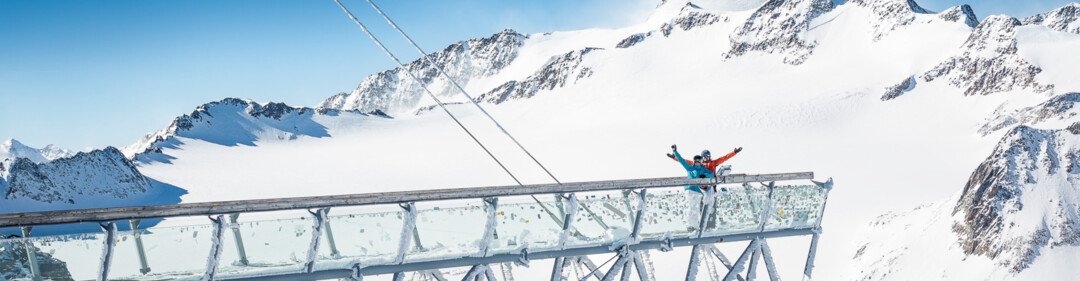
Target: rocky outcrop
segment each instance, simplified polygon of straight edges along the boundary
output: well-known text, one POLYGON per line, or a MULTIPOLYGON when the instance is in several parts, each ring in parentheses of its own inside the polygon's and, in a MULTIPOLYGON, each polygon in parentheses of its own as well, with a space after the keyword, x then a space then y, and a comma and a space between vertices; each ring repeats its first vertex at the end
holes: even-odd
POLYGON ((911 76, 897 84, 886 88, 885 92, 881 98, 882 101, 886 101, 894 99, 914 89, 917 82, 915 77, 911 76))
POLYGON ((446 76, 439 73, 437 66, 441 66, 449 76, 464 86, 473 79, 486 77, 497 73, 512 62, 517 56, 518 48, 523 46, 526 36, 508 29, 486 38, 471 39, 453 44, 437 52, 431 53, 426 57, 431 61, 420 59, 410 62, 404 66, 380 72, 366 77, 353 92, 334 95, 323 102, 317 108, 321 109, 354 110, 365 112, 380 111, 395 114, 416 109, 425 94, 422 87, 426 86, 436 95, 449 96, 457 93, 446 76), (409 76, 409 72, 418 77, 420 84, 409 76))
POLYGON ((1016 125, 1039 125, 1053 121, 1064 124, 1057 124, 1060 126, 1050 126, 1058 129, 1073 120, 1077 120, 1077 116, 1080 115, 1080 93, 1073 92, 1057 96, 1050 99, 1037 105, 1023 108, 1007 113, 995 112, 994 117, 980 127, 979 132, 983 135, 987 135, 996 131, 1016 125))
MULTIPOLYGON (((14 240, 0 241, 0 280, 32 280, 26 249, 28 244, 12 239, 14 240)), ((39 270, 44 280, 59 281, 74 281, 68 268, 67 263, 53 257, 52 253, 48 253, 33 245, 29 245, 30 248, 35 254, 39 270)))
POLYGON ((105 149, 79 153, 70 157, 61 158, 39 164, 24 158, 18 158, 8 167, 7 190, 1 199, 8 200, 30 200, 45 203, 56 203, 77 204, 80 199, 101 198, 101 197, 123 199, 135 194, 141 194, 150 189, 150 183, 120 151, 112 147, 105 149))
POLYGON ((677 30, 688 31, 693 29, 711 25, 722 21, 725 22, 729 20, 727 16, 720 14, 706 11, 697 6, 692 3, 686 3, 679 11, 677 16, 668 21, 663 23, 660 27, 655 30, 646 32, 633 34, 622 40, 616 44, 616 48, 627 48, 636 45, 657 34, 667 37, 677 30))
POLYGON ((725 55, 729 58, 741 56, 752 52, 756 52, 783 55, 785 63, 796 65, 804 62, 812 52, 817 43, 804 40, 800 34, 809 29, 811 21, 834 8, 831 0, 770 0, 754 12, 746 21, 741 28, 736 29, 730 37, 732 49, 725 55))
POLYGON ((1080 7, 1080 3, 1071 3, 1065 6, 1046 13, 1035 15, 1024 19, 1023 24, 1039 25, 1047 27, 1055 30, 1077 34, 1080 34, 1080 7))
POLYGON ((522 80, 515 80, 507 82, 486 93, 476 97, 476 101, 498 104, 511 100, 529 98, 541 91, 553 89, 577 82, 592 75, 592 69, 582 64, 584 57, 589 54, 603 49, 597 48, 585 48, 553 57, 537 72, 522 80))
POLYGON ((1080 165, 1080 137, 1068 130, 1044 130, 1023 126, 1018 126, 1005 135, 993 152, 971 175, 953 212, 958 218, 953 227, 965 254, 986 256, 1015 272, 1026 269, 1039 254, 1041 248, 1049 246, 1080 245, 1080 165))
POLYGON ((972 8, 968 5, 964 4, 965 5, 955 6, 949 9, 938 14, 938 17, 943 20, 951 22, 958 22, 963 23, 968 26, 974 28, 978 26, 979 22, 972 8))
POLYGON ((921 7, 914 0, 852 0, 847 3, 856 5, 870 10, 875 20, 872 24, 873 29, 874 41, 879 40, 892 31, 909 24, 916 20, 915 14, 929 14, 930 12, 921 7))
POLYGON ((1017 19, 1005 16, 990 16, 976 28, 961 47, 961 52, 941 63, 921 76, 926 81, 942 79, 953 85, 964 89, 965 95, 984 95, 1021 89, 1029 89, 1035 92, 1047 92, 1053 90, 1053 85, 1044 85, 1037 81, 1036 76, 1042 69, 1022 59, 1017 53, 1016 27, 1021 25, 1017 19))

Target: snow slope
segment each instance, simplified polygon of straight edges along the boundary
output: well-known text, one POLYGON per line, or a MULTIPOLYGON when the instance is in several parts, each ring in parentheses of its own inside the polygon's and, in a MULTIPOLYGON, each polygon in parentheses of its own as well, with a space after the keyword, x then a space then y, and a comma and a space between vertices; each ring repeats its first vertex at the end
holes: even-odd
MULTIPOLYGON (((1038 231, 1036 216, 984 212, 984 216, 1026 223, 1021 231, 985 227, 973 232, 954 231, 954 214, 968 214, 982 209, 954 207, 967 198, 955 194, 969 185, 969 176, 981 165, 1006 161, 992 153, 1027 130, 1049 136, 1067 148, 1078 138, 1061 130, 1077 121, 1069 105, 1080 88, 1078 78, 1080 36, 1057 28, 1071 24, 1066 16, 1027 24, 1006 16, 992 16, 978 23, 970 6, 958 6, 936 14, 909 0, 863 0, 835 6, 828 0, 771 0, 749 9, 732 8, 722 1, 689 2, 668 0, 640 24, 614 29, 594 29, 525 35, 510 31, 460 42, 430 56, 454 74, 472 94, 564 182, 682 175, 682 170, 663 156, 672 142, 689 151, 707 148, 719 153, 741 145, 746 150, 730 161, 737 172, 758 173, 808 171, 837 179, 825 220, 816 276, 822 280, 1063 279, 1073 273, 1058 267, 1080 250, 1048 244, 1003 242, 1038 231), (990 247, 989 252, 965 250, 972 241, 1024 246, 990 247), (910 208, 927 202, 937 202, 905 214, 891 212, 892 219, 875 219, 884 211, 910 208), (1012 129, 1024 125, 1041 129, 1012 129)), ((230 99, 209 103, 177 119, 170 126, 125 149, 145 176, 189 190, 183 201, 193 202, 513 184, 440 110, 423 110, 433 104, 402 71, 424 72, 424 83, 456 103, 449 106, 526 184, 552 181, 440 77, 432 75, 434 68, 418 60, 401 69, 391 69, 365 78, 354 92, 330 97, 316 109, 230 99)), ((1015 167, 1015 173, 1038 173, 1037 182, 1014 188, 1063 192, 1027 192, 1017 196, 1035 201, 1064 195, 1070 181, 1040 165, 1015 167)), ((801 238, 770 241, 783 277, 801 274, 807 241, 801 238)), ((678 277, 685 273, 686 250, 655 254, 658 276, 678 277)), ((536 263, 517 276, 540 276, 551 267, 536 263)), ((1029 204, 1032 214, 1053 214, 1053 204, 1029 204)), ((1040 154, 1066 159, 1068 148, 1040 154)), ((1068 226, 1062 221, 1042 220, 1049 227, 1068 226)), ((742 245, 724 245, 729 252, 742 245)))
MULTIPOLYGON (((817 274, 825 280, 859 277, 846 271, 857 248, 855 233, 882 212, 948 198, 967 183, 967 178, 1010 127, 1036 121, 1017 121, 988 131, 979 129, 998 116, 1053 102, 1054 93, 1078 88, 1067 75, 1045 75, 1076 69, 1050 61, 1075 59, 1063 47, 1080 42, 1076 36, 1042 27, 1022 26, 1008 17, 993 17, 979 24, 968 6, 960 6, 935 14, 907 1, 855 1, 837 6, 800 1, 771 1, 762 8, 740 11, 709 9, 709 5, 668 1, 643 23, 629 27, 522 35, 498 70, 468 78, 465 86, 563 181, 577 181, 678 175, 681 169, 662 158, 669 144, 724 151, 740 145, 748 148, 731 162, 739 171, 759 173, 811 170, 840 180, 831 201, 817 274), (917 80, 898 96, 882 102, 887 89, 908 78, 917 80), (756 20, 775 14, 801 24, 783 25, 756 20), (1045 68, 1044 72, 1027 71, 1028 67, 1045 68)), ((417 91, 364 100, 376 107, 340 107, 346 110, 385 108, 396 113, 393 119, 318 115, 311 120, 325 128, 325 135, 297 134, 295 138, 257 138, 247 145, 231 146, 194 135, 175 137, 181 144, 160 149, 169 162, 141 161, 140 171, 191 191, 185 201, 207 201, 507 184, 511 181, 439 111, 421 110, 432 104, 417 91), (414 105, 394 102, 420 97, 414 105)), ((551 181, 458 95, 443 84, 438 92, 456 99, 450 107, 527 183, 551 181)), ((777 254, 783 276, 795 276, 801 269, 805 240, 778 240, 774 248, 794 248, 777 254)), ((959 245, 959 238, 948 229, 926 234, 959 245)), ((680 276, 686 270, 678 266, 658 266, 660 276, 680 276)), ((1032 275, 1057 273, 1036 264, 1024 271, 1032 275)), ((662 257, 673 265, 685 260, 684 251, 662 257)), ((1056 124, 1068 124, 1072 115, 1058 114, 1056 124)), ((1016 278, 1007 270, 998 279, 1016 278)), ((1003 267, 990 260, 988 270, 1003 267)), ((892 263, 893 269, 913 266, 892 263)), ((483 48, 475 38, 472 48, 483 48)))

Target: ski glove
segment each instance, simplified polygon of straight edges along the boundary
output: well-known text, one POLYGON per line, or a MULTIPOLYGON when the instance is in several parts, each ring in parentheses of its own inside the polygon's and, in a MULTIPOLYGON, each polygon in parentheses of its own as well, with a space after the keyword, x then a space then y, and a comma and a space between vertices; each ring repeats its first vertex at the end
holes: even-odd
POLYGON ((742 147, 739 147, 735 149, 734 152, 737 153, 741 152, 742 151, 742 147))
POLYGON ((668 157, 674 159, 675 159, 675 155, 670 153, 666 154, 667 156, 668 157))

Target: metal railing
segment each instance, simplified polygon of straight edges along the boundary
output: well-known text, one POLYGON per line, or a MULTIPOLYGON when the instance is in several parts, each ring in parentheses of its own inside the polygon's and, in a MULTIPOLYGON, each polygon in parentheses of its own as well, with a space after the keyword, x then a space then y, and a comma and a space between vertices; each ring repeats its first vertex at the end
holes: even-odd
MULTIPOLYGON (((0 214, 0 228, 20 227, 24 237, 0 242, 25 248, 32 280, 40 280, 41 274, 34 254, 45 254, 35 243, 52 247, 53 251, 71 250, 73 246, 57 246, 70 241, 102 241, 97 278, 103 281, 109 279, 115 247, 126 237, 135 240, 135 247, 123 248, 138 252, 138 272, 124 278, 162 279, 151 272, 143 245, 144 238, 157 243, 193 239, 172 234, 165 228, 150 228, 145 238, 138 222, 145 219, 209 216, 212 242, 209 249, 205 265, 188 277, 200 275, 202 280, 313 280, 339 278, 361 279, 369 275, 394 274, 395 281, 410 272, 445 281, 441 269, 472 265, 465 278, 493 280, 495 264, 526 263, 530 260, 555 259, 551 280, 565 280, 568 268, 580 268, 591 273, 581 278, 609 280, 621 272, 625 281, 634 267, 640 280, 650 280, 648 250, 668 251, 677 247, 693 247, 686 280, 696 280, 698 264, 709 263, 709 257, 721 261, 728 273, 723 280, 743 280, 745 265, 752 269, 744 275, 751 279, 759 258, 764 261, 772 279, 777 280, 766 238, 811 235, 812 241, 804 272, 808 280, 812 269, 825 203, 833 182, 815 182, 808 186, 786 186, 782 195, 774 195, 776 181, 813 180, 813 172, 774 174, 734 174, 704 179, 689 179, 682 177, 509 186, 463 188, 325 196, 191 203, 172 205, 0 214), (311 239, 298 266, 250 267, 237 217, 241 214, 306 209, 313 219, 285 220, 280 224, 295 228, 303 226, 309 230, 302 240, 311 239), (396 248, 373 262, 340 253, 329 223, 353 223, 345 227, 372 227, 349 220, 353 214, 329 216, 330 208, 368 205, 401 206, 397 212, 364 213, 373 216, 396 216, 401 229, 388 229, 384 223, 379 230, 398 237, 396 248), (487 220, 482 234, 475 234, 464 253, 439 249, 423 249, 418 228, 430 227, 419 222, 417 202, 434 202, 443 206, 441 211, 476 215, 472 220, 487 220), (683 208, 689 203, 681 198, 682 190, 648 191, 657 188, 718 185, 727 188, 722 192, 710 189, 699 195, 699 218, 694 227, 676 229, 674 224, 656 226, 657 216, 670 220, 676 214, 668 207, 683 208), (542 238, 546 244, 507 246, 508 239, 529 231, 511 225, 528 216, 545 221, 537 210, 525 211, 537 205, 547 212, 548 205, 560 215, 549 214, 558 230, 542 238), (29 237, 33 226, 86 223, 95 222, 102 226, 104 239, 29 237), (604 219, 610 219, 628 231, 623 238, 596 239, 588 237, 600 229, 595 225, 578 225, 577 221, 593 222, 595 217, 576 217, 577 209, 587 205, 603 210, 604 219), (736 241, 751 241, 746 250, 733 264, 711 244, 736 241), (730 229, 715 225, 724 215, 717 210, 732 211, 737 209, 749 223, 730 229), (794 212, 792 200, 805 200, 798 223, 784 224, 771 217, 788 209, 790 218, 794 212), (614 252, 618 259, 605 274, 585 256, 614 252), (224 238, 227 228, 231 228, 236 252, 233 263, 222 262, 226 250, 224 238), (554 195, 554 202, 516 202, 511 199, 538 194, 554 195), (132 235, 121 235, 114 221, 127 220, 132 228, 132 235), (468 207, 451 207, 447 201, 462 200, 481 204, 468 207), (741 207, 726 205, 724 200, 744 200, 741 207), (653 217, 652 230, 644 230, 649 215, 653 217), (810 193, 814 200, 797 197, 810 193), (799 194, 796 189, 814 191, 799 194), (774 199, 787 202, 774 204, 774 199), (575 238, 579 243, 568 243, 575 238)), ((265 239, 269 232, 253 237, 249 228, 246 237, 265 239)), ((609 230, 610 220, 600 232, 609 230)), ((291 240, 287 244, 308 244, 291 240)), ((272 224, 269 220, 253 223, 272 224)))

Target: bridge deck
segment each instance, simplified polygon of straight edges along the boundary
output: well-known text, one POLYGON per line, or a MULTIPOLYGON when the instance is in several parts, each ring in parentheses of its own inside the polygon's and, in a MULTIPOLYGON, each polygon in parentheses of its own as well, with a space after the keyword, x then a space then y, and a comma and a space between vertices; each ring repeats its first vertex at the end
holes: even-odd
POLYGON ((135 280, 171 280, 200 279, 212 274, 218 280, 254 278, 287 280, 347 277, 359 263, 361 273, 367 275, 603 253, 624 245, 633 250, 657 249, 764 237, 809 235, 818 229, 829 187, 809 181, 813 173, 761 175, 730 175, 712 179, 667 178, 549 185, 476 188, 207 203, 0 215, 0 227, 48 225, 54 229, 112 220, 118 225, 135 224, 136 231, 118 231, 111 222, 102 224, 105 231, 0 239, 0 269, 14 269, 6 278, 31 278, 34 274, 55 279, 68 274, 75 280, 112 279, 135 280), (710 208, 701 212, 703 194, 683 191, 684 184, 719 184, 710 208), (783 181, 770 187, 759 183, 768 181, 783 181))

